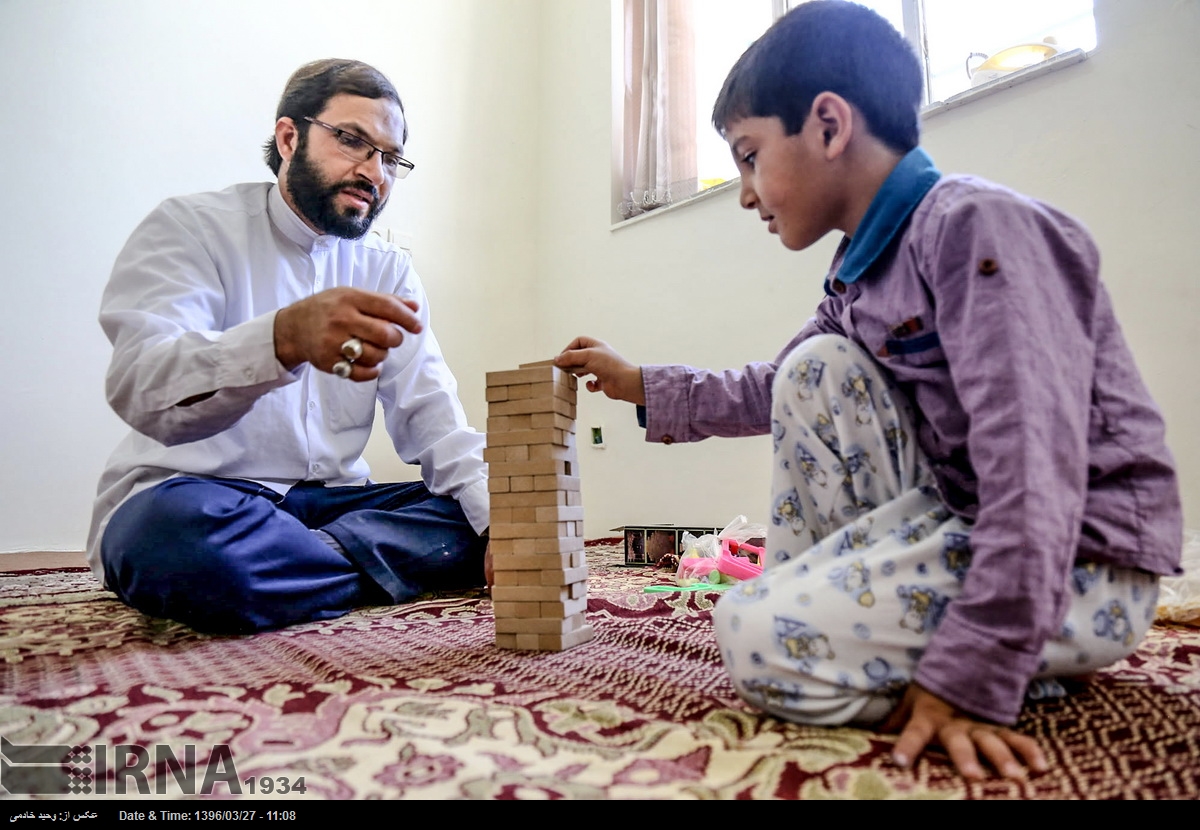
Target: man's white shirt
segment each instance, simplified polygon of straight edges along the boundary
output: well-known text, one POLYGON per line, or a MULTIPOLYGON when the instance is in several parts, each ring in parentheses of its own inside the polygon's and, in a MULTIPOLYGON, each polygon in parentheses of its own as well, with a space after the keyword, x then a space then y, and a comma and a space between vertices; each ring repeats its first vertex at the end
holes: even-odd
POLYGON ((223 191, 169 199, 144 219, 119 255, 101 304, 100 322, 115 349, 107 377, 108 402, 133 429, 112 454, 100 482, 88 543, 89 564, 100 579, 99 541, 112 513, 133 494, 180 474, 253 480, 282 494, 299 481, 314 480, 333 486, 365 484, 371 471, 362 456, 374 419, 376 397, 381 403, 388 432, 402 461, 421 466, 423 480, 433 493, 456 497, 477 533, 489 525, 484 436, 468 426, 453 376, 430 329, 426 295, 407 252, 372 235, 354 241, 315 233, 286 205, 275 183, 239 184, 223 191), (306 363, 288 372, 275 356, 274 325, 277 310, 322 291, 344 285, 416 300, 424 330, 390 351, 377 381, 357 383, 321 371, 306 363), (178 403, 215 391, 213 395, 187 407, 178 403))

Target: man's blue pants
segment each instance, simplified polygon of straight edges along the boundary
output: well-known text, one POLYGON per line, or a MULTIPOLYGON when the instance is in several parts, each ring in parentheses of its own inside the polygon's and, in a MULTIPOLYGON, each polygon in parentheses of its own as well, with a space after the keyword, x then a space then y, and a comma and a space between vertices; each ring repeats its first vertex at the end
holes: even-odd
POLYGON ((405 602, 428 590, 450 590, 483 585, 486 539, 476 534, 454 498, 433 495, 423 483, 371 484, 361 487, 326 487, 319 483, 301 482, 284 495, 250 481, 179 476, 133 496, 113 514, 100 544, 107 586, 129 605, 149 615, 177 620, 199 631, 211 633, 246 633, 340 616, 357 607, 405 602), (315 528, 327 532, 346 550, 344 556, 312 532, 315 528))

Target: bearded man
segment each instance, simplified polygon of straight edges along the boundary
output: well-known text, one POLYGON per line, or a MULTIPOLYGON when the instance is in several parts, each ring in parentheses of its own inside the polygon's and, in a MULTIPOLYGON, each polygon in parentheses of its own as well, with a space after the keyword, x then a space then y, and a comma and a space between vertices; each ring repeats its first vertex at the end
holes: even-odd
POLYGON ((451 373, 429 326, 425 293, 406 252, 367 232, 397 181, 414 168, 402 155, 408 131, 400 95, 381 72, 356 60, 321 60, 297 69, 286 85, 264 155, 279 181, 236 185, 220 192, 167 199, 144 220, 121 251, 103 297, 99 320, 114 349, 107 379, 107 400, 132 430, 111 456, 100 481, 87 550, 92 569, 123 601, 149 615, 174 619, 206 633, 246 633, 339 616, 359 606, 405 602, 424 592, 484 585, 488 515, 484 436, 468 426, 451 373), (422 482, 376 484, 362 456, 379 400, 397 455, 422 469, 422 482))

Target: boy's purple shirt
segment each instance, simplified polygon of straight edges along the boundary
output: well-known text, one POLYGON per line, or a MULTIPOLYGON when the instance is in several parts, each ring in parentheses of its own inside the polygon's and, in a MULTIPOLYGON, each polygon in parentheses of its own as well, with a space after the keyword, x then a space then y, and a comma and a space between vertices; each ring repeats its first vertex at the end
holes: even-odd
POLYGON ((915 681, 968 713, 1002 723, 1014 722, 1045 642, 1059 632, 1068 602, 1074 560, 1087 559, 1164 574, 1178 573, 1182 542, 1182 513, 1173 460, 1165 444, 1163 419, 1144 386, 1099 277, 1098 254, 1091 237, 1077 221, 1044 204, 977 177, 921 177, 929 158, 918 148, 897 169, 902 175, 885 183, 864 220, 890 216, 891 232, 878 220, 860 234, 860 246, 844 240, 834 260, 817 313, 771 363, 754 363, 739 371, 711 372, 683 366, 643 366, 648 441, 672 443, 770 432, 771 386, 778 363, 803 339, 822 332, 848 336, 887 368, 916 405, 918 441, 933 467, 942 498, 953 511, 971 522, 972 564, 960 597, 952 603, 917 667, 915 681))

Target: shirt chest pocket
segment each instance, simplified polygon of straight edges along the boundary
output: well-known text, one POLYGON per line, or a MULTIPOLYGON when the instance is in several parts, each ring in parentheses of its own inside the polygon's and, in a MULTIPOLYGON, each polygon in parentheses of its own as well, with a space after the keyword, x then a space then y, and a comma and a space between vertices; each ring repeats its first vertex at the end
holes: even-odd
POLYGON ((353 382, 330 376, 329 380, 324 391, 323 402, 330 428, 338 432, 360 428, 369 428, 373 424, 377 384, 373 382, 353 382))
POLYGON ((930 327, 924 315, 905 316, 897 315, 899 321, 877 321, 872 325, 864 326, 864 340, 874 356, 886 365, 892 366, 927 367, 945 363, 946 357, 938 332, 930 327))

